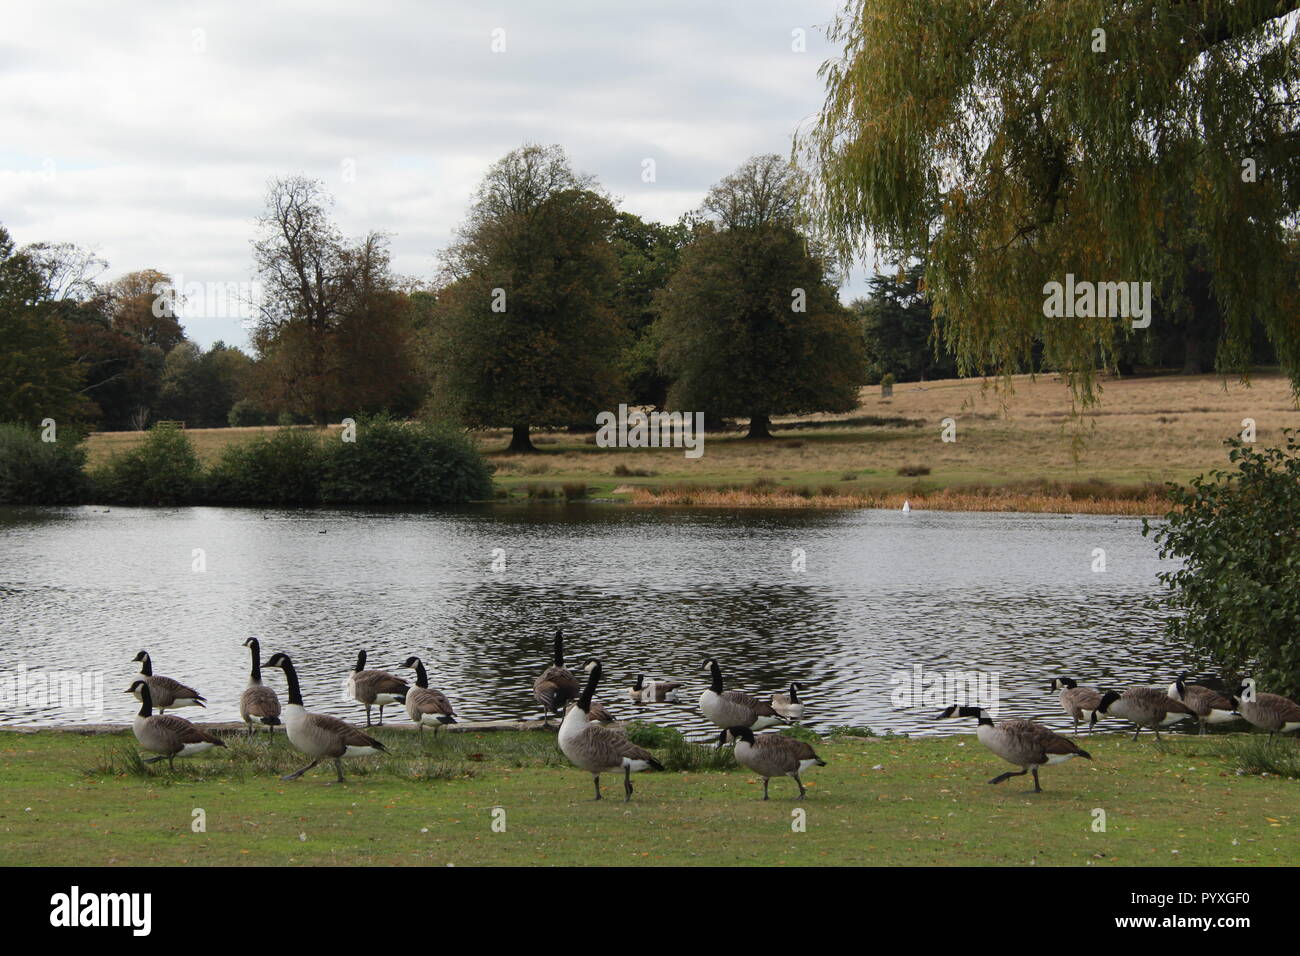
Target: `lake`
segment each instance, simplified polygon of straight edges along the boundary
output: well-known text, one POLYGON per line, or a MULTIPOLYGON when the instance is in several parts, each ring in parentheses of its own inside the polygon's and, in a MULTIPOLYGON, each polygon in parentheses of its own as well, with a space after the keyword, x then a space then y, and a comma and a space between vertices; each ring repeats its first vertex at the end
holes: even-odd
MULTIPOLYGON (((1137 519, 1106 516, 868 511, 674 511, 595 504, 500 505, 434 513, 197 508, 153 509, 111 508, 0 509, 0 696, 0 722, 13 724, 128 723, 137 706, 123 693, 138 669, 130 660, 142 648, 152 653, 156 672, 187 682, 209 698, 209 709, 181 711, 188 718, 234 720, 249 664, 244 638, 258 636, 265 656, 283 649, 297 662, 308 707, 364 723, 364 710, 342 692, 358 649, 368 649, 370 668, 395 669, 410 653, 420 656, 463 720, 537 715, 531 681, 550 660, 552 631, 564 624, 571 668, 598 656, 607 677, 598 695, 620 718, 638 717, 677 726, 698 740, 709 730, 696 706, 707 656, 720 660, 727 688, 770 693, 796 679, 804 685, 805 723, 822 731, 839 724, 918 734, 971 732, 971 721, 934 721, 938 707, 901 681, 977 671, 997 698, 999 715, 1044 716, 1053 727, 1070 727, 1046 685, 1060 674, 1105 687, 1167 681, 1194 662, 1163 638, 1160 617, 1151 606, 1164 564, 1137 519), (103 686, 102 711, 32 694, 32 674, 50 671, 86 672, 103 686), (683 704, 633 705, 624 690, 638 673, 688 682, 683 704), (1105 550, 1105 573, 1093 571, 1097 547, 1105 550)), ((387 713, 395 723, 410 723, 398 706, 387 713)), ((282 674, 271 670, 267 680, 283 692, 282 674)))

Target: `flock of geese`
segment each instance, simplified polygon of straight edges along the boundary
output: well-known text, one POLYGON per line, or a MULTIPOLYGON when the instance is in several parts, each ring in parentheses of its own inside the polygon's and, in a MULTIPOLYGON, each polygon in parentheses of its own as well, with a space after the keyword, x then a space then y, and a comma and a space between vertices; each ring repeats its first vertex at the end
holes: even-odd
MULTIPOLYGON (((1300 704, 1279 695, 1257 691, 1254 679, 1248 677, 1231 696, 1191 682, 1182 673, 1167 689, 1143 685, 1103 692, 1065 677, 1052 680, 1048 691, 1058 692, 1062 709, 1073 719, 1075 734, 1084 721, 1090 731, 1103 717, 1118 716, 1135 724, 1134 741, 1143 728, 1151 728, 1159 740, 1159 728, 1193 717, 1204 734, 1208 724, 1244 720, 1274 735, 1300 729, 1300 704)), ((585 684, 564 664, 563 631, 557 628, 553 663, 534 680, 533 691, 546 723, 552 715, 562 717, 557 737, 560 749, 573 765, 592 774, 596 800, 602 799, 600 775, 622 773, 626 801, 633 797, 632 773, 664 769, 651 753, 608 725, 615 719, 594 696, 603 674, 602 662, 593 659, 584 666, 585 684)), ((245 640, 251 659, 248 683, 240 698, 240 715, 250 737, 262 726, 270 733, 283 724, 291 744, 312 762, 281 779, 295 780, 327 759, 333 762, 338 782, 345 782, 342 759, 387 753, 383 744, 361 729, 335 717, 306 711, 296 669, 288 654, 276 653, 263 663, 257 638, 245 640), (261 680, 263 667, 284 672, 288 700, 282 708, 278 694, 261 680)), ((719 729, 718 748, 732 740, 736 762, 762 777, 765 801, 771 777, 792 777, 801 800, 807 793, 800 774, 824 763, 808 743, 783 734, 755 734, 777 724, 798 721, 805 711, 797 681, 765 699, 724 687, 720 664, 712 658, 703 664, 710 681, 698 700, 701 713, 719 729)), ((206 705, 206 698, 177 680, 154 674, 150 655, 143 650, 134 658, 142 670, 128 689, 142 704, 132 726, 141 747, 154 754, 146 763, 185 757, 226 745, 219 737, 166 710, 206 705)), ((982 707, 953 705, 937 717, 977 719, 976 736, 985 747, 1020 770, 1004 772, 989 784, 1032 773, 1035 792, 1041 792, 1038 769, 1077 758, 1093 759, 1072 740, 1031 719, 1017 718, 995 722, 982 707)), ((347 692, 366 708, 366 728, 371 726, 371 707, 378 707, 381 726, 384 707, 401 704, 420 730, 457 722, 453 706, 444 694, 429 686, 427 672, 419 657, 411 656, 400 666, 415 671, 415 686, 389 672, 367 669, 364 649, 347 679, 347 692)), ((678 702, 682 683, 652 680, 639 673, 626 694, 636 703, 678 702)))

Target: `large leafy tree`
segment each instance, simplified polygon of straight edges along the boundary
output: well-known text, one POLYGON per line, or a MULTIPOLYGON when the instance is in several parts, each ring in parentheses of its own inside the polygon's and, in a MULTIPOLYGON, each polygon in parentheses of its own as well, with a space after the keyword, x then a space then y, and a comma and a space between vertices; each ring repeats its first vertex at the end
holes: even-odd
POLYGON ((622 359, 632 403, 662 407, 666 401, 669 382, 658 366, 659 343, 655 334, 656 296, 666 285, 679 264, 682 251, 692 238, 692 225, 688 216, 671 225, 644 220, 632 213, 619 212, 611 236, 619 269, 614 305, 630 337, 622 359))
POLYGON ((668 407, 716 416, 749 417, 748 438, 768 438, 773 415, 823 411, 848 411, 855 407, 865 372, 861 333, 850 312, 840 304, 831 265, 796 228, 795 216, 799 187, 796 171, 774 154, 752 158, 711 190, 702 207, 710 221, 700 226, 678 269, 660 297, 656 333, 661 367, 673 382, 668 394, 668 407))
POLYGON ((829 31, 845 54, 822 67, 828 90, 823 110, 795 147, 815 173, 810 206, 818 225, 845 260, 870 251, 892 261, 927 260, 926 283, 964 373, 1007 372, 1022 363, 1040 341, 1045 365, 1064 371, 1084 403, 1095 400, 1093 371, 1113 363, 1120 334, 1141 335, 1120 318, 1045 318, 1043 286, 1068 274, 1095 281, 1147 281, 1167 295, 1166 309, 1198 299, 1221 310, 1217 363, 1221 369, 1241 369, 1248 361, 1252 318, 1263 323, 1291 380, 1300 387, 1300 309, 1284 260, 1300 197, 1300 88, 1293 2, 1250 0, 1222 3, 1157 0, 1133 5, 1080 0, 913 4, 910 0, 851 0, 829 31), (1190 262, 1213 278, 1212 296, 1179 296, 1190 262))
POLYGON ((47 276, 29 250, 17 250, 7 229, 0 225, 0 344, 0 421, 35 425, 48 416, 59 422, 70 421, 84 412, 85 404, 80 394, 83 372, 71 350, 64 327, 41 308, 48 299, 47 276))
POLYGON ((613 303, 618 271, 610 240, 616 217, 614 207, 589 178, 575 173, 559 146, 524 145, 496 163, 483 180, 457 242, 444 254, 443 283, 435 310, 430 351, 434 367, 433 412, 475 427, 507 427, 512 430, 511 451, 535 452, 529 436, 531 426, 561 426, 593 421, 595 414, 617 400, 621 386, 618 358, 626 337, 613 303))
POLYGON ((375 382, 404 382, 409 370, 387 363, 393 349, 379 349, 380 362, 366 364, 361 354, 349 352, 349 346, 372 332, 386 340, 390 336, 394 311, 402 312, 394 298, 395 280, 392 275, 386 237, 374 231, 354 242, 346 241, 328 213, 332 200, 321 182, 297 175, 274 180, 268 188, 266 210, 259 222, 259 234, 254 243, 254 259, 264 292, 253 340, 260 357, 258 401, 267 408, 284 408, 324 425, 334 412, 358 413, 368 410, 350 404, 362 393, 385 405, 393 394, 375 382))

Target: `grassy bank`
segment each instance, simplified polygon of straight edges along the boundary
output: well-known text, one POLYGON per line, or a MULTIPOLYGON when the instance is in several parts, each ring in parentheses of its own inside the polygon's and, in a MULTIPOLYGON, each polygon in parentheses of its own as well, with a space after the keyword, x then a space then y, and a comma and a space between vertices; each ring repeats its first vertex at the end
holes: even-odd
MULTIPOLYGON (((1225 465, 1223 439, 1242 430, 1242 418, 1255 418, 1261 443, 1276 439, 1281 428, 1300 424, 1287 380, 1278 374, 1259 374, 1247 386, 1215 376, 1130 378, 1103 383, 1102 404, 1082 419, 1083 445, 1076 444, 1068 388, 1050 376, 1016 378, 1012 396, 999 398, 975 379, 896 385, 892 398, 881 399, 878 388, 863 389, 859 409, 844 415, 777 419, 773 441, 749 442, 738 433, 709 434, 701 459, 686 459, 680 449, 607 449, 595 447, 593 434, 544 433, 533 436, 541 455, 507 454, 505 432, 480 432, 477 440, 496 469, 497 493, 518 499, 610 498, 645 505, 740 507, 897 507, 908 497, 915 508, 1156 514, 1167 510, 1158 488, 1225 465), (944 418, 956 420, 957 440, 948 444, 939 439, 944 418)), ((199 458, 213 461, 227 444, 250 440, 260 429, 190 430, 199 458)), ((142 433, 98 433, 88 442, 91 465, 139 442, 142 433)))
POLYGON ((1101 734, 1086 743, 1096 760, 1049 768, 1042 775, 1046 792, 1034 795, 1019 777, 993 788, 985 781, 1008 768, 969 736, 942 739, 830 738, 815 745, 829 765, 808 774, 809 797, 796 804, 791 781, 773 781, 773 800, 763 804, 759 779, 743 770, 689 769, 637 776, 634 802, 621 802, 621 780, 606 779, 607 801, 593 802, 589 775, 567 766, 551 734, 509 732, 418 737, 406 730, 382 729, 393 756, 353 763, 347 785, 326 785, 331 773, 321 768, 290 784, 276 777, 305 763, 281 735, 276 741, 231 739, 229 750, 177 762, 177 773, 139 765, 131 734, 91 736, 70 732, 0 733, 0 865, 477 864, 810 864, 1271 865, 1300 863, 1300 780, 1238 774, 1240 737, 1175 737, 1164 745, 1101 734), (791 832, 793 808, 807 810, 807 832, 791 832), (1106 810, 1107 832, 1093 832, 1094 808, 1106 810), (491 829, 497 806, 505 811, 506 832, 491 829), (206 832, 191 831, 196 808, 206 815, 206 832))

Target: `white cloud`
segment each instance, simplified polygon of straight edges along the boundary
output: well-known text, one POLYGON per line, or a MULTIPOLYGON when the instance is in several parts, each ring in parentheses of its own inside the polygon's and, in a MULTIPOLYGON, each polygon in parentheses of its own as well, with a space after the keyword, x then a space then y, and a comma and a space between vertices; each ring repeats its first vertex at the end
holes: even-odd
MULTIPOLYGON (((669 222, 699 203, 707 188, 754 152, 788 152, 792 132, 821 105, 822 89, 816 69, 831 52, 816 27, 832 17, 838 0, 809 0, 796 10, 778 0, 702 4, 672 0, 652 4, 564 3, 305 2, 207 6, 158 0, 125 7, 46 2, 15 7, 0 42, 0 111, 6 118, 5 146, 0 149, 0 218, 19 241, 71 241, 95 248, 111 263, 110 276, 147 266, 211 282, 249 279, 251 238, 269 177, 300 172, 320 177, 335 194, 338 223, 350 235, 376 228, 391 233, 395 265, 402 273, 430 277, 486 166, 523 141, 558 143, 632 212, 669 222), (791 52, 791 30, 805 28, 809 52, 791 52), (506 53, 493 53, 489 45, 494 27, 506 30, 506 53), (656 183, 640 181, 644 158, 656 160, 656 183), (343 162, 355 163, 355 182, 342 177, 343 162)), ((236 323, 196 321, 188 330, 199 342, 245 340, 236 323)))

